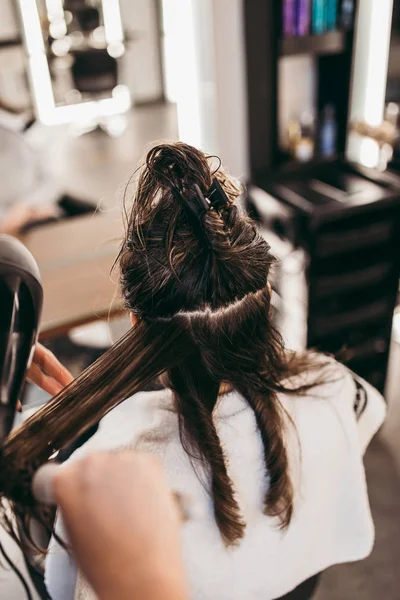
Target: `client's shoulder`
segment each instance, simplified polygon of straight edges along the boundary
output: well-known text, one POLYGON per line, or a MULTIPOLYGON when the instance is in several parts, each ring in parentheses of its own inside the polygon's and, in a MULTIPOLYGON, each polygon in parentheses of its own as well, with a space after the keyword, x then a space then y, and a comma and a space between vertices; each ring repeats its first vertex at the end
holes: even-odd
POLYGON ((122 402, 112 409, 100 422, 97 432, 80 448, 73 455, 77 457, 92 451, 111 450, 134 446, 143 433, 159 426, 161 421, 167 421, 174 418, 172 392, 166 388, 161 390, 147 391, 140 392, 122 402))
POLYGON ((316 353, 312 353, 307 358, 308 368, 296 373, 281 383, 286 391, 280 394, 281 403, 292 416, 299 415, 299 411, 320 411, 322 406, 335 406, 341 411, 352 412, 357 392, 354 376, 349 369, 331 357, 316 353))
POLYGON ((135 422, 140 426, 146 427, 155 419, 159 418, 160 413, 164 416, 174 412, 173 397, 171 390, 165 388, 155 390, 138 392, 121 403, 111 410, 102 420, 100 427, 112 427, 118 424, 135 422))
POLYGON ((315 352, 309 352, 304 359, 300 358, 293 352, 293 359, 289 359, 289 370, 293 370, 293 374, 282 381, 282 385, 288 392, 288 397, 295 397, 298 390, 298 395, 305 398, 318 397, 336 397, 339 395, 346 394, 350 388, 354 389, 354 383, 352 374, 346 367, 331 357, 315 352), (295 368, 291 369, 291 360, 295 368))
POLYGON ((317 419, 318 423, 322 423, 321 417, 324 412, 326 416, 333 415, 340 416, 340 421, 358 433, 363 451, 372 437, 383 423, 386 415, 386 404, 381 394, 370 384, 343 365, 332 358, 319 354, 312 354, 311 359, 311 368, 287 380, 284 384, 290 392, 281 394, 281 402, 296 423, 301 418, 317 419))
MULTIPOLYGON (((357 400, 360 388, 363 395, 376 398, 383 402, 383 397, 372 385, 356 374, 347 367, 330 356, 314 352, 309 354, 308 359, 309 368, 287 380, 285 383, 290 391, 298 389, 305 398, 323 398, 339 402, 343 401, 349 404, 348 400, 357 400)), ((353 406, 352 401, 349 405, 353 406)))

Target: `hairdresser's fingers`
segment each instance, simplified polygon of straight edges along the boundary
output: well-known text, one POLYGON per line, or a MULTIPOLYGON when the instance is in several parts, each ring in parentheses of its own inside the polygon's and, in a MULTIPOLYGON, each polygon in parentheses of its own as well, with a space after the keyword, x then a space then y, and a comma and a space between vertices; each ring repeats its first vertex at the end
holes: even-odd
POLYGON ((53 489, 54 487, 54 479, 61 468, 61 465, 53 462, 48 462, 40 467, 33 476, 32 483, 32 491, 36 500, 45 504, 53 505, 56 504, 56 500, 53 489))
POLYGON ((72 374, 62 365, 51 351, 47 349, 41 344, 37 344, 35 348, 35 354, 34 352, 33 362, 40 366, 46 373, 48 375, 58 382, 63 387, 69 385, 73 379, 72 374))
POLYGON ((65 386, 62 385, 57 381, 42 371, 40 367, 33 362, 28 371, 27 375, 27 379, 48 393, 53 396, 59 393, 65 386))

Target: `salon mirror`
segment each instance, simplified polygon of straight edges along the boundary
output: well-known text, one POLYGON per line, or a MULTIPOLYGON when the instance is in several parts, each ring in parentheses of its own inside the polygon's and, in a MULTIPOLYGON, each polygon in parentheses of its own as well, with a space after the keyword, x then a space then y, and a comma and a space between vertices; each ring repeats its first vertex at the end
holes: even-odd
POLYGON ((389 60, 394 39, 393 28, 397 22, 398 0, 363 0, 359 4, 355 38, 349 130, 347 150, 347 158, 365 167, 376 168, 383 171, 387 168, 392 156, 396 129, 392 120, 397 121, 397 109, 393 101, 387 96, 389 64, 394 62, 389 60))
POLYGON ((50 125, 77 121, 92 120, 123 113, 130 108, 130 96, 128 88, 121 83, 120 70, 120 62, 125 53, 126 41, 122 25, 119 0, 18 0, 29 70, 30 82, 37 116, 40 121, 50 125))

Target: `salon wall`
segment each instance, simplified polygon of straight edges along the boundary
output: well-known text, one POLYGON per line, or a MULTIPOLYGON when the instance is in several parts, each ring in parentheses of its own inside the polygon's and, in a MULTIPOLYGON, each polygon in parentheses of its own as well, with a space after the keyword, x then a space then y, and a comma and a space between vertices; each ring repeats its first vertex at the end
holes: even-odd
POLYGON ((214 57, 215 97, 215 117, 218 152, 223 162, 232 173, 246 180, 249 174, 248 128, 247 119, 247 89, 245 61, 244 9, 243 4, 244 0, 220 0, 212 3, 212 22, 214 57))
POLYGON ((177 116, 179 136, 182 141, 198 147, 211 154, 218 154, 227 168, 234 174, 246 179, 248 174, 247 118, 246 101, 246 82, 244 60, 244 39, 243 0, 163 0, 164 60, 167 99, 177 103, 177 116))
POLYGON ((18 26, 12 0, 0 0, 0 41, 14 38, 18 36, 18 26))
POLYGON ((160 44, 160 30, 157 12, 157 0, 120 0, 121 12, 124 27, 133 38, 128 45, 128 49, 124 59, 123 74, 126 83, 130 89, 134 103, 138 104, 160 100, 163 96, 160 44))
MULTIPOLYGON (((25 56, 22 46, 0 47, 0 97, 3 102, 8 103, 17 108, 23 109, 30 106, 31 102, 25 71, 25 56)), ((20 36, 19 27, 13 0, 0 0, 0 41, 2 42, 16 39, 20 36)))
POLYGON ((303 112, 313 112, 316 105, 316 73, 314 60, 312 56, 306 55, 291 57, 285 57, 280 60, 278 67, 278 89, 279 93, 278 102, 278 107, 279 121, 278 125, 279 145, 282 149, 287 149, 288 143, 288 129, 289 121, 294 120, 298 121, 303 112))

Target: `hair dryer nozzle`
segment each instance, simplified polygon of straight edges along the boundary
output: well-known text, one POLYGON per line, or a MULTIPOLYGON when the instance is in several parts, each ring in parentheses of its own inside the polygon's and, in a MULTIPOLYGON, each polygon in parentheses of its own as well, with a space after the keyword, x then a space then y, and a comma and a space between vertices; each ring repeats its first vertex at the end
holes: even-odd
POLYGON ((26 372, 36 340, 41 313, 43 296, 38 266, 31 254, 23 244, 13 237, 5 235, 0 235, 0 444, 4 442, 5 437, 9 434, 13 423, 17 401, 23 385, 26 372))

